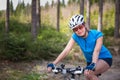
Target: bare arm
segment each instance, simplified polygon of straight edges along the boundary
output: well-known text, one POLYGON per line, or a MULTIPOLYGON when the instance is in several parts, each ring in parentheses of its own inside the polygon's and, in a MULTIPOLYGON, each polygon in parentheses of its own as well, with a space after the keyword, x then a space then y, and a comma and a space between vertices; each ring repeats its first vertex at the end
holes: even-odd
POLYGON ((71 38, 65 48, 56 59, 53 63, 56 64, 64 58, 65 58, 68 53, 69 53, 73 46, 75 42, 73 38, 71 38))
POLYGON ((97 39, 95 48, 93 54, 92 62, 96 63, 98 59, 99 54, 103 43, 103 37, 101 37, 97 39))

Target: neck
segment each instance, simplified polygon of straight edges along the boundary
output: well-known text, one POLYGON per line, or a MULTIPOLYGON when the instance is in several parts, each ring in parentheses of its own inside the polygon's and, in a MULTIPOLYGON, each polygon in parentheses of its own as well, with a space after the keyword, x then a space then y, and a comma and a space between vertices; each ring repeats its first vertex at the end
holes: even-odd
POLYGON ((88 35, 88 31, 86 30, 84 35, 81 37, 86 38, 88 35))

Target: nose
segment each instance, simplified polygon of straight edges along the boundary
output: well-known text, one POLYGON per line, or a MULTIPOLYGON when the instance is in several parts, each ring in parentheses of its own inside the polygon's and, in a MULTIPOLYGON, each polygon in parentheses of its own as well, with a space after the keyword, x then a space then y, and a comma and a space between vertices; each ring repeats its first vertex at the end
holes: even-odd
POLYGON ((82 29, 78 28, 77 30, 78 32, 82 32, 82 29))

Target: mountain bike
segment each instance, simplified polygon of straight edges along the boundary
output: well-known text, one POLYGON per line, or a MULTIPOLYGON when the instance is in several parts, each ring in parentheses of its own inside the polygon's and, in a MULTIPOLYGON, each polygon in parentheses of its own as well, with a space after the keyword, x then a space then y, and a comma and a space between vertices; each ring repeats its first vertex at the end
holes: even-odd
POLYGON ((65 80, 80 80, 80 76, 83 74, 84 70, 84 68, 79 66, 74 68, 66 68, 64 64, 60 64, 62 65, 55 67, 52 71, 53 73, 58 74, 59 74, 59 73, 63 75, 64 79, 65 80), (77 76, 77 77, 76 78, 76 76, 77 76))

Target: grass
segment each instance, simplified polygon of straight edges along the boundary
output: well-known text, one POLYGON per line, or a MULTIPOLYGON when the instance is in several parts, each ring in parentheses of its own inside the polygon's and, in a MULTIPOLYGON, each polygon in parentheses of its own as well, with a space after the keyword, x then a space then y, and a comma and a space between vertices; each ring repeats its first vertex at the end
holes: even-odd
POLYGON ((4 61, 0 63, 1 68, 0 72, 1 72, 0 76, 0 80, 45 80, 47 77, 46 78, 47 74, 45 73, 45 69, 46 67, 45 66, 46 64, 39 65, 41 64, 38 64, 42 62, 41 61, 35 62, 37 61, 29 62, 19 62, 15 63, 17 62, 4 61))

